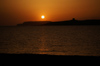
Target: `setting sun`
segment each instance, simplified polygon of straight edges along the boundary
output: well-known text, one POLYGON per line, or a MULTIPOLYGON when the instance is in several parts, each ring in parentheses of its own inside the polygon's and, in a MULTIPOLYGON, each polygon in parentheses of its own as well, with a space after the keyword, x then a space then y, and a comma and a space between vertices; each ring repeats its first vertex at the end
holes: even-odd
POLYGON ((43 15, 40 17, 43 19, 46 17, 43 15))

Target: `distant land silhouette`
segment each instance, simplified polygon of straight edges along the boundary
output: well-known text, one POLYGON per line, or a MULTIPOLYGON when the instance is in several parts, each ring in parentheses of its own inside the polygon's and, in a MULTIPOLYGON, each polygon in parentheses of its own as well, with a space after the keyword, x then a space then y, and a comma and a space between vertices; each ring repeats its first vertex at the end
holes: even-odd
POLYGON ((22 24, 17 24, 17 26, 47 26, 45 25, 49 26, 52 25, 50 26, 55 25, 57 26, 58 24, 58 26, 63 25, 100 25, 100 20, 76 20, 74 17, 72 20, 64 21, 50 22, 52 21, 29 21, 25 22, 22 24))

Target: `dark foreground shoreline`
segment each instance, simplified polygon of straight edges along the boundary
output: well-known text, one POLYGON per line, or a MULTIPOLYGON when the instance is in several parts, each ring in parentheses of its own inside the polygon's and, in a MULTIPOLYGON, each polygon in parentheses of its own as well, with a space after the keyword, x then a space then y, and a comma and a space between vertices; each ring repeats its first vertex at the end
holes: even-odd
POLYGON ((15 59, 13 60, 18 59, 20 60, 18 61, 26 59, 25 60, 25 61, 32 60, 33 61, 34 60, 35 61, 44 62, 48 61, 53 62, 58 61, 56 62, 60 62, 64 61, 68 63, 69 62, 74 63, 72 62, 77 63, 86 63, 90 64, 91 63, 96 64, 100 63, 100 56, 85 56, 71 55, 54 55, 40 54, 0 54, 0 58, 7 60, 11 59, 15 59), (26 60, 27 59, 29 60, 26 60))

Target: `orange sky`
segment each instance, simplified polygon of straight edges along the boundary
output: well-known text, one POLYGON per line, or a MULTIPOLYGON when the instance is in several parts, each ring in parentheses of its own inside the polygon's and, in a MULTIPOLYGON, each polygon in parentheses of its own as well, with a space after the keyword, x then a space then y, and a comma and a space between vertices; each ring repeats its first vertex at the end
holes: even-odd
POLYGON ((52 21, 57 21, 72 20, 70 19, 75 18, 79 20, 92 19, 100 19, 100 0, 0 0, 0 25, 15 25, 19 23, 23 23, 25 21, 41 21, 42 19, 41 20, 41 15, 45 15, 45 19, 43 20, 52 21))

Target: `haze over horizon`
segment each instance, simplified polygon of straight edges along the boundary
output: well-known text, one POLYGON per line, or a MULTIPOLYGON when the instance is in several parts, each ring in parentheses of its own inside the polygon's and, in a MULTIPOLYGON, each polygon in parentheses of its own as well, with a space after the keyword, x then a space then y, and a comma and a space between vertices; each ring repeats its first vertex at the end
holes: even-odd
POLYGON ((21 23, 25 21, 57 21, 72 20, 70 19, 74 18, 78 20, 94 19, 100 19, 100 0, 0 0, 0 26, 13 25, 15 25, 21 23), (45 16, 45 19, 41 19, 42 14, 43 15, 45 16))

